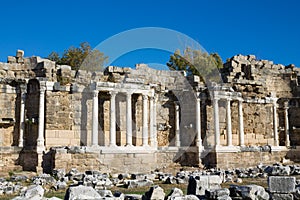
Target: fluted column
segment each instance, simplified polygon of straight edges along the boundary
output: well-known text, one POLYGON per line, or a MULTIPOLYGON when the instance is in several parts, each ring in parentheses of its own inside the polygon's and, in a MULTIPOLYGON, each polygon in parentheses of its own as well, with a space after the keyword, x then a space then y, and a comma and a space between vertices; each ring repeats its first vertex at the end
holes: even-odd
POLYGON ((20 121, 19 138, 19 145, 17 146, 22 147, 24 146, 24 138, 25 122, 25 109, 26 93, 26 85, 21 88, 21 97, 20 114, 20 121))
POLYGON ((277 106, 276 101, 277 103, 277 98, 274 98, 273 101, 273 123, 274 139, 274 144, 275 146, 279 146, 279 139, 278 130, 277 126, 278 128, 277 113, 277 106))
POLYGON ((176 147, 180 147, 180 111, 179 102, 174 102, 175 106, 175 145, 176 147))
POLYGON ((142 141, 142 145, 144 146, 148 146, 148 97, 147 95, 143 95, 143 122, 142 141))
POLYGON ((115 98, 116 100, 116 95, 117 93, 113 91, 111 92, 110 93, 111 97, 110 102, 110 146, 116 146, 116 106, 115 108, 116 104, 115 98))
POLYGON ((45 95, 46 87, 41 85, 40 88, 39 108, 39 113, 38 130, 37 146, 37 150, 39 154, 45 150, 44 141, 45 143, 44 134, 44 127, 45 103, 45 95))
POLYGON ((93 102, 92 119, 92 144, 93 146, 98 145, 98 96, 99 92, 96 90, 94 90, 93 93, 93 102))
POLYGON ((201 131, 201 106, 200 97, 197 97, 196 100, 196 126, 197 136, 197 140, 196 142, 198 147, 202 147, 201 131))
POLYGON ((150 110, 150 117, 149 115, 150 121, 149 123, 150 125, 149 129, 150 133, 150 144, 151 146, 155 146, 155 142, 154 127, 154 117, 155 113, 154 106, 155 97, 153 95, 152 97, 151 95, 149 104, 150 110))
POLYGON ((243 112, 242 105, 243 101, 240 99, 238 102, 238 110, 239 126, 239 144, 240 146, 244 146, 244 127, 243 116, 243 112))
POLYGON ((213 100, 213 104, 214 118, 214 124, 215 140, 215 146, 219 146, 220 144, 220 135, 219 120, 219 108, 218 103, 219 99, 218 98, 214 98, 213 100))
POLYGON ((227 146, 232 146, 232 129, 231 118, 231 114, 230 99, 226 99, 226 124, 227 140, 227 146))
POLYGON ((285 133, 286 145, 287 147, 290 146, 290 141, 289 128, 289 124, 288 109, 289 109, 288 105, 288 101, 287 101, 285 102, 284 103, 284 111, 285 127, 285 133))
POLYGON ((126 145, 128 146, 132 146, 132 102, 131 97, 132 93, 126 93, 126 145))

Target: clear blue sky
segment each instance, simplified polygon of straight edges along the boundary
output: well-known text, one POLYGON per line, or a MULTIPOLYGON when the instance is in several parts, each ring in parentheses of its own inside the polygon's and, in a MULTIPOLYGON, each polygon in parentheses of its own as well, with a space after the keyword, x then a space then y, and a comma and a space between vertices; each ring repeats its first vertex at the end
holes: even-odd
MULTIPOLYGON (((267 59, 272 60, 276 63, 288 64, 293 63, 300 67, 300 1, 294 0, 254 0, 250 1, 234 0, 205 1, 199 0, 186 0, 182 1, 156 0, 147 1, 139 0, 110 0, 60 1, 56 0, 40 1, 34 0, 21 1, 15 0, 13 1, 1 1, 0 22, 0 61, 6 61, 7 55, 14 55, 17 49, 25 49, 25 56, 37 55, 45 58, 52 51, 62 52, 72 45, 78 46, 80 42, 87 41, 94 47, 107 38, 125 30, 141 27, 162 27, 172 29, 186 34, 197 41, 209 52, 218 52, 224 60, 237 54, 254 54, 260 59, 267 59)), ((145 55, 148 51, 138 53, 123 60, 125 66, 133 63, 146 62, 163 62, 164 57, 162 53, 153 60, 145 55)))

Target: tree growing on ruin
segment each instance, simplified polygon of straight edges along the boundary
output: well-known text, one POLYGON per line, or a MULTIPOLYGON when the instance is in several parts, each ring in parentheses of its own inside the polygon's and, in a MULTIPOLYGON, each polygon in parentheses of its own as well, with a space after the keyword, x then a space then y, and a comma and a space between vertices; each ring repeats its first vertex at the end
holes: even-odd
POLYGON ((210 78, 210 79, 217 74, 219 74, 219 70, 223 67, 223 63, 221 58, 217 53, 213 53, 209 54, 200 50, 198 50, 192 49, 188 47, 181 54, 180 50, 176 50, 174 54, 170 56, 169 63, 168 61, 167 65, 171 70, 184 71, 189 75, 196 75, 200 76, 202 80, 207 79, 205 78, 210 78))
POLYGON ((108 60, 108 57, 104 55, 105 54, 96 49, 92 49, 89 43, 85 42, 82 42, 79 47, 76 47, 72 46, 65 50, 61 57, 58 52, 54 52, 50 53, 47 58, 61 65, 67 65, 71 66, 73 70, 77 70, 82 69, 90 71, 97 71, 102 70, 105 64, 108 60))

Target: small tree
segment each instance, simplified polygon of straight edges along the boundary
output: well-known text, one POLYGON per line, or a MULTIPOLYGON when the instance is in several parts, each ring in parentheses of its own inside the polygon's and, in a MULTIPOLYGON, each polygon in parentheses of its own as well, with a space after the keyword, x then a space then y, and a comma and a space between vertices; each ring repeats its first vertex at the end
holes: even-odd
POLYGON ((203 52, 199 50, 194 50, 190 48, 186 48, 183 53, 183 54, 178 50, 176 50, 174 54, 170 56, 170 59, 167 65, 171 70, 185 71, 189 75, 196 75, 200 76, 203 81, 208 78, 214 81, 218 81, 219 77, 219 69, 223 68, 223 63, 221 57, 216 53, 209 54, 205 52, 203 52))
POLYGON ((94 51, 91 47, 88 42, 82 42, 79 47, 76 47, 72 46, 65 50, 62 56, 60 57, 58 53, 54 52, 50 53, 48 57, 47 58, 51 60, 56 62, 58 64, 71 66, 73 70, 79 70, 79 68, 92 71, 101 70, 107 61, 108 57, 104 55, 105 54, 96 49, 94 51))

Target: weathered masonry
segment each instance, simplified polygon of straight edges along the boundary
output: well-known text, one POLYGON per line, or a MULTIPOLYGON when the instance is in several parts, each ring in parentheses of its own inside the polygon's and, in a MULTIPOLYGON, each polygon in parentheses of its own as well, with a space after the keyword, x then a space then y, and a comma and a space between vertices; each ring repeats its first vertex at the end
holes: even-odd
POLYGON ((187 76, 177 71, 154 70, 143 64, 136 65, 136 69, 109 66, 103 72, 73 71, 69 66, 59 65, 49 60, 38 57, 24 58, 24 51, 18 50, 16 56, 8 56, 8 63, 0 63, 0 159, 1 170, 21 169, 26 170, 50 171, 54 168, 70 168, 118 171, 135 171, 140 172, 170 166, 175 163, 183 165, 203 165, 222 168, 274 163, 284 158, 295 162, 299 160, 300 132, 300 114, 299 69, 292 65, 286 66, 275 64, 270 61, 258 60, 253 56, 233 56, 220 72, 224 83, 205 85, 198 76, 187 76))

